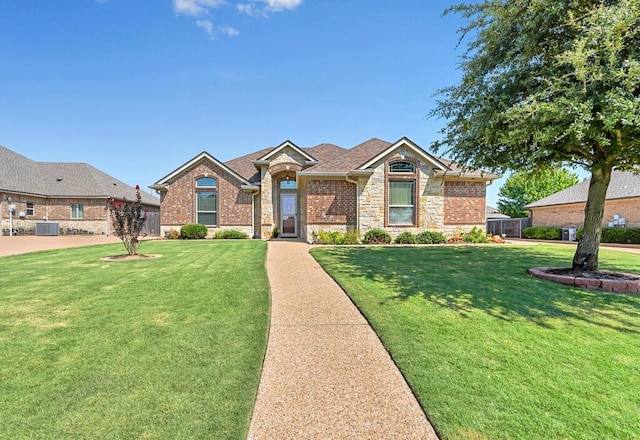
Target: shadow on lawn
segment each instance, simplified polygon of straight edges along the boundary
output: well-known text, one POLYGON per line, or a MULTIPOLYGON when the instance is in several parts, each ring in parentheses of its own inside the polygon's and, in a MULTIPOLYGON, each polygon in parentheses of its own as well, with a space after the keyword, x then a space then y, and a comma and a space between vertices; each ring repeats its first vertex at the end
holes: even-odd
POLYGON ((525 319, 544 327, 553 328, 559 320, 566 323, 577 320, 623 332, 640 333, 640 296, 610 294, 602 291, 585 290, 557 284, 526 275, 527 268, 538 266, 567 267, 571 261, 571 254, 531 248, 492 246, 448 246, 443 247, 401 248, 386 247, 374 248, 342 248, 325 250, 338 262, 327 266, 327 270, 339 279, 341 275, 372 280, 384 286, 385 293, 380 300, 381 304, 413 298, 421 298, 434 305, 452 310, 462 317, 468 317, 476 311, 481 311, 495 318, 507 321, 525 319))

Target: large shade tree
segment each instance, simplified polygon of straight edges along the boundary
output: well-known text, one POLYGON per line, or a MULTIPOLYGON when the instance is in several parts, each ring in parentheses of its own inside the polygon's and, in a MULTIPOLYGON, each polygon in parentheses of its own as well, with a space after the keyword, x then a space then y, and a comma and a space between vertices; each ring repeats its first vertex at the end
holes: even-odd
POLYGON ((499 171, 535 169, 541 166, 569 164, 583 167, 592 173, 585 212, 584 233, 573 259, 573 269, 597 270, 605 197, 613 169, 634 170, 640 159, 640 0, 492 0, 452 7, 448 12, 459 13, 468 21, 462 30, 461 42, 467 44, 460 65, 462 76, 459 84, 440 90, 440 98, 430 114, 447 119, 441 139, 433 145, 435 150, 447 149, 450 156, 463 165, 499 171))

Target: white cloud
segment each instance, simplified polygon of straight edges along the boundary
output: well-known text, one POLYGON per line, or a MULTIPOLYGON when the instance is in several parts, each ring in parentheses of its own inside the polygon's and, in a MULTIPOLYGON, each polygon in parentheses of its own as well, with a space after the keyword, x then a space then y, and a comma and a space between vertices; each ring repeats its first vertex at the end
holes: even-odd
POLYGON ((225 25, 216 26, 209 20, 196 20, 197 26, 203 29, 211 39, 214 39, 217 35, 222 34, 230 36, 235 36, 239 34, 239 31, 229 26, 225 25))
POLYGON ((299 6, 302 2, 302 0, 261 0, 267 2, 268 8, 275 11, 279 11, 285 9, 292 10, 299 6))
POLYGON ((250 0, 250 3, 238 3, 236 7, 238 11, 254 17, 259 16, 265 17, 271 12, 280 12, 284 10, 292 10, 298 7, 304 0, 250 0))
POLYGON ((207 14, 210 9, 217 7, 223 4, 225 0, 174 0, 173 5, 175 11, 180 14, 196 16, 207 14))

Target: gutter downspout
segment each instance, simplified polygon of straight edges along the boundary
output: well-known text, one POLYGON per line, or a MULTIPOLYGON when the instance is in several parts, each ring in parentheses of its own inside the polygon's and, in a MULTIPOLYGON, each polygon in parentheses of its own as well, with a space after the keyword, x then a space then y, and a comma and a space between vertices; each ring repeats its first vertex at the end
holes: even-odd
MULTIPOLYGON (((251 226, 252 224, 253 237, 254 239, 257 235, 255 229, 255 197, 260 191, 259 189, 252 193, 251 194, 251 198, 252 210, 251 208, 252 216, 251 226)), ((261 234, 259 234, 260 236, 261 238, 261 234)))
POLYGON ((348 173, 345 177, 345 178, 347 182, 352 183, 356 185, 356 231, 359 237, 360 233, 360 220, 359 193, 359 181, 357 180, 350 180, 348 173))

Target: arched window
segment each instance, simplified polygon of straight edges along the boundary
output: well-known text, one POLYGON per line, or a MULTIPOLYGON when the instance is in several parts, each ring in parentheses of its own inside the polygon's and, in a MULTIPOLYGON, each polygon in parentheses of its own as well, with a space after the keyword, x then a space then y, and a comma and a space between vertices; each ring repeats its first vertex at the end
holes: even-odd
POLYGON ((196 180, 196 187, 199 188, 213 188, 217 187, 217 181, 215 178, 209 177, 202 177, 197 179, 196 180))
POLYGON ((212 177, 201 177, 196 179, 196 223, 203 224, 209 226, 217 226, 218 222, 218 212, 217 207, 218 195, 217 180, 212 177))
POLYGON ((418 181, 417 166, 414 160, 405 160, 402 158, 398 160, 389 161, 387 168, 387 186, 386 191, 387 209, 386 224, 390 226, 417 226, 418 199, 417 194, 418 181))
POLYGON ((389 164, 389 173, 415 173, 415 166, 413 163, 406 161, 396 161, 389 164))

